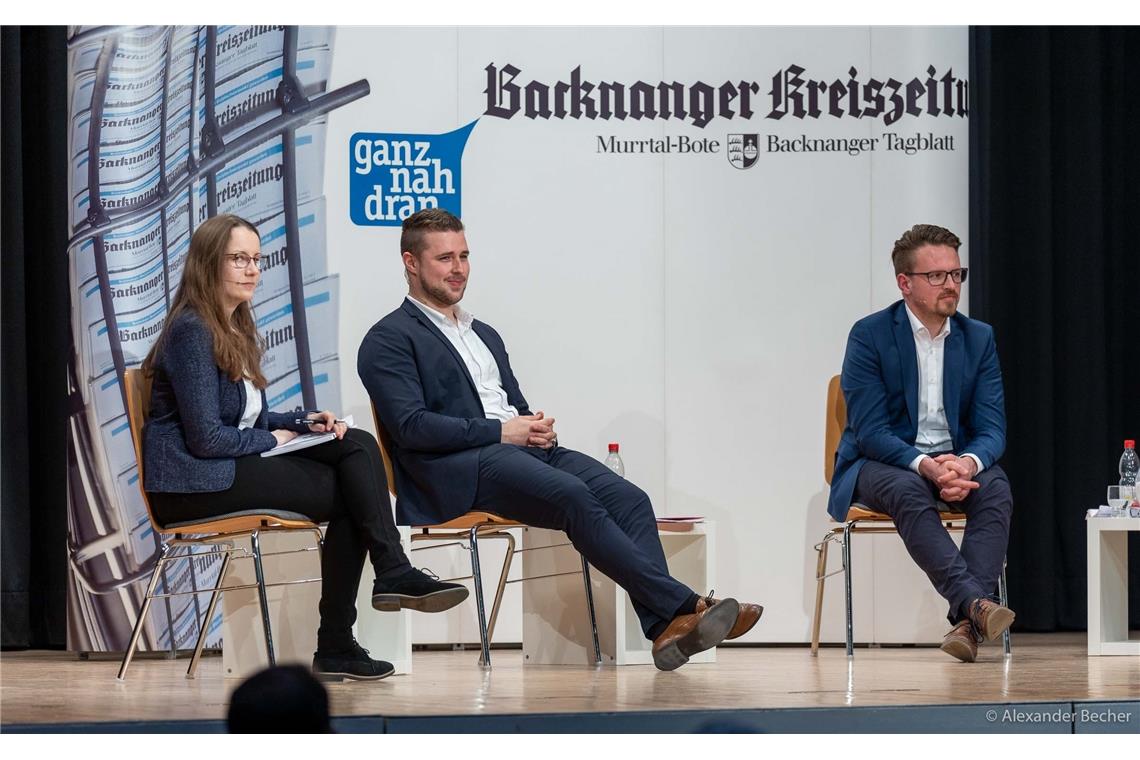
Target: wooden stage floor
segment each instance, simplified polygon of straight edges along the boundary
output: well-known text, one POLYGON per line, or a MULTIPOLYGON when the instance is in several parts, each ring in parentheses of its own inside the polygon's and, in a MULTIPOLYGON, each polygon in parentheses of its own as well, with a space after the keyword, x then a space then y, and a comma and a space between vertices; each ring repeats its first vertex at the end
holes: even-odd
MULTIPOLYGON (((1112 702, 1140 700, 1140 657, 1086 657, 1084 634, 1023 634, 1014 636, 1012 659, 1003 659, 999 641, 982 646, 977 664, 961 664, 934 648, 858 648, 850 667, 842 648, 826 648, 814 659, 806 647, 721 647, 716 664, 691 664, 669 674, 656 671, 652 666, 594 667, 523 666, 521 650, 493 650, 493 671, 479 669, 476 651, 415 652, 413 673, 376 682, 329 685, 333 716, 482 716, 543 713, 619 713, 638 711, 733 710, 1077 702, 1112 702)), ((67 652, 8 652, 0 656, 0 724, 13 724, 199 720, 224 720, 229 694, 238 682, 222 678, 221 656, 204 657, 196 680, 183 678, 187 660, 136 658, 125 683, 116 683, 117 660, 80 660, 67 652)), ((1140 715, 1140 703, 1131 707, 1140 715)))

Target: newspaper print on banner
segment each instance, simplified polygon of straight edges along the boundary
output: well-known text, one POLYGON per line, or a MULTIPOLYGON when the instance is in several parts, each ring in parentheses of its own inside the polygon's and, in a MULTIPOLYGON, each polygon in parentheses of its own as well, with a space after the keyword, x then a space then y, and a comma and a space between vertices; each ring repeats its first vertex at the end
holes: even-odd
MULTIPOLYGON (((159 547, 139 487, 139 473, 123 402, 122 371, 140 365, 160 331, 179 284, 194 228, 207 217, 209 187, 195 167, 203 160, 198 146, 206 115, 206 27, 150 27, 133 29, 74 27, 70 45, 70 189, 73 242, 68 249, 72 299, 72 385, 76 403, 69 427, 69 649, 89 651, 125 649, 159 547), (99 220, 98 237, 86 233, 93 219, 99 220)), ((284 165, 281 136, 272 134, 240 155, 232 155, 217 171, 217 210, 241 214, 259 227, 263 242, 263 278, 254 297, 254 312, 268 345, 265 361, 271 409, 294 409, 303 406, 297 339, 309 341, 314 391, 322 408, 339 409, 339 361, 337 350, 338 279, 327 275, 323 175, 325 120, 318 116, 295 129, 296 167, 284 165), (301 262, 308 335, 296 335, 289 277, 289 258, 301 262), (299 251, 287 251, 283 178, 295 170, 299 251)), ((284 26, 236 26, 217 29, 213 105, 223 142, 269 122, 282 113, 275 95, 284 73, 284 26)), ((154 602, 140 644, 140 649, 193 648, 207 598, 190 594, 154 602)), ((327 87, 333 30, 327 26, 298 29, 297 75, 306 98, 321 96, 327 87)), ((173 593, 212 588, 221 562, 214 556, 171 565, 161 576, 159 592, 173 593)), ((221 613, 208 623, 207 646, 218 646, 221 613)))
MULTIPOLYGON (((340 377, 339 360, 335 356, 312 363, 318 406, 322 408, 334 408, 339 400, 340 377)), ((294 370, 278 378, 271 378, 266 391, 267 405, 276 410, 300 409, 303 407, 301 382, 298 370, 294 370)))
MULTIPOLYGON (((168 57, 164 52, 166 40, 163 34, 163 47, 146 52, 125 43, 117 46, 105 95, 101 102, 103 111, 99 127, 98 185, 103 206, 108 209, 128 208, 155 196, 162 159, 168 185, 185 176, 190 155, 192 84, 196 32, 183 31, 170 36, 168 57)), ((96 81, 96 70, 82 71, 76 78, 72 101, 72 154, 73 220, 78 224, 90 209, 88 139, 91 129, 91 103, 96 81)))
MULTIPOLYGON (((232 213, 253 220, 283 208, 284 151, 281 137, 276 137, 236 157, 217 172, 217 208, 219 213, 232 213)), ((304 203, 318 196, 323 188, 323 174, 325 122, 323 119, 296 130, 296 182, 298 203, 304 203)), ((197 193, 197 224, 208 218, 207 183, 200 182, 197 193)))
MULTIPOLYGON (((287 241, 284 213, 280 212, 270 217, 256 221, 261 239, 261 277, 255 290, 254 301, 260 315, 264 310, 259 306, 266 300, 287 292, 289 288, 289 273, 287 241)), ((324 242, 326 238, 325 198, 321 197, 298 206, 298 226, 300 234, 300 249, 305 252, 305 277, 319 277, 325 275, 327 265, 324 242)))
MULTIPOLYGON (((216 80, 221 81, 267 61, 281 61, 284 41, 284 26, 221 26, 217 28, 216 45, 216 80)), ((303 51, 318 47, 332 47, 335 27, 308 26, 298 28, 298 50, 303 51)), ((206 35, 202 35, 198 42, 200 60, 205 60, 206 35)))
MULTIPOLYGON (((227 135, 236 136, 270 120, 280 112, 276 100, 277 90, 282 81, 284 70, 278 57, 260 63, 246 70, 239 71, 224 79, 219 78, 215 87, 215 115, 220 129, 227 135)), ((331 54, 327 46, 298 52, 297 73, 304 94, 310 97, 323 91, 327 86, 331 54)), ((205 91, 204 60, 199 67, 199 91, 205 91)), ((205 119, 205 105, 199 103, 198 121, 205 119)))
MULTIPOLYGON (((262 361, 262 370, 270 380, 298 370, 294 308, 286 292, 256 306, 257 329, 265 342, 266 351, 262 361)), ((337 329, 338 279, 333 275, 327 278, 307 283, 304 288, 304 304, 312 362, 332 360, 336 357, 337 329)))

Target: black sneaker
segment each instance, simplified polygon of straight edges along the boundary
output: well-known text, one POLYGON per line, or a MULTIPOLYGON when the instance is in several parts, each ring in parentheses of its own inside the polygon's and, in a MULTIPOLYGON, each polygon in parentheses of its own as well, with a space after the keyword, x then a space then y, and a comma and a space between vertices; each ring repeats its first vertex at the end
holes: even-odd
POLYGON ((382 611, 397 611, 401 609, 409 609, 425 612, 439 612, 447 610, 463 602, 469 595, 468 589, 460 584, 442 582, 433 574, 427 574, 415 568, 410 568, 403 574, 393 578, 378 579, 373 584, 372 607, 382 611))
POLYGON ((394 674, 394 666, 388 662, 370 658, 367 650, 353 640, 351 646, 346 649, 317 651, 314 655, 312 670, 317 680, 325 682, 340 682, 345 679, 356 680, 379 680, 394 674))

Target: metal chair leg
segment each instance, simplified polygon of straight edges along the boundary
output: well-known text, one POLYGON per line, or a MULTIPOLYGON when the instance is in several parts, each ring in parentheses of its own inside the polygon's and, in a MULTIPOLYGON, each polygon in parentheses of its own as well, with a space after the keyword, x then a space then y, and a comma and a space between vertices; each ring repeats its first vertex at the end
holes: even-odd
MULTIPOLYGON (((169 645, 166 656, 168 660, 173 660, 177 658, 177 645, 175 627, 175 618, 171 601, 171 597, 168 596, 162 599, 166 613, 166 622, 169 645)), ((169 594, 170 588, 166 566, 163 564, 161 574, 162 590, 164 594, 169 594)))
POLYGON ((591 629, 594 654, 594 665, 601 665, 603 661, 600 649, 600 644, 596 619, 595 608, 592 590, 592 586, 588 562, 584 556, 580 555, 582 566, 582 575, 583 579, 591 629))
POLYGON ((818 656, 821 624, 822 608, 826 576, 828 547, 831 537, 830 531, 824 537, 817 549, 817 564, 816 571, 817 589, 812 629, 811 652, 812 656, 818 656))
POLYGON ((505 539, 508 544, 495 595, 487 631, 488 640, 492 639, 496 624, 515 551, 516 542, 514 536, 508 532, 498 532, 484 537, 484 539, 489 537, 505 539))
POLYGON ((151 604, 154 592, 161 576, 161 571, 165 564, 167 556, 171 550, 171 545, 163 543, 148 585, 128 646, 124 654, 117 677, 118 682, 125 681, 125 674, 131 662, 151 604))
POLYGON ((195 649, 186 673, 186 679, 193 679, 198 665, 210 625, 216 608, 216 604, 221 593, 226 574, 231 560, 231 553, 226 551, 213 592, 204 617, 200 620, 200 629, 195 649))
POLYGON ((478 526, 473 526, 469 532, 469 549, 471 558, 473 582, 476 599, 476 603, 481 643, 481 654, 480 665, 486 669, 491 669, 489 645, 489 638, 486 620, 484 600, 478 551, 478 526))
POLYGON ((271 627, 263 566, 258 531, 254 531, 250 534, 251 546, 253 555, 260 607, 264 631, 268 662, 268 667, 274 667, 276 663, 271 627))
POLYGON ((319 528, 315 528, 311 530, 315 537, 317 550, 318 550, 318 560, 323 561, 324 537, 319 528))
POLYGON ((845 584, 846 654, 848 658, 853 658, 853 624, 852 591, 851 548, 851 542, 852 532, 855 522, 849 522, 844 526, 842 553, 845 584))
MULTIPOLYGON (((1002 606, 1008 607, 1008 593, 1006 571, 1006 562, 1003 557, 1002 569, 999 578, 999 601, 1002 606)), ((1003 652, 1006 657, 1011 656, 1011 637, 1008 627, 1003 633, 1003 652)))

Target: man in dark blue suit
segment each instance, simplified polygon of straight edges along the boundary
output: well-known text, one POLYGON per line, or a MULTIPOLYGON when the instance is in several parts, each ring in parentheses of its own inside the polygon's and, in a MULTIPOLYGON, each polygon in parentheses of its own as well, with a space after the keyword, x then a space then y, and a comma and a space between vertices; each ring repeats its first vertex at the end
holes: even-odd
POLYGON ((1007 549, 1012 500, 1009 482, 997 462, 1005 447, 1005 422, 1002 379, 991 326, 957 313, 961 287, 968 271, 959 264, 960 239, 947 229, 931 225, 916 225, 895 242, 892 258, 902 300, 857 322, 850 332, 840 380, 849 416, 837 452, 828 511, 841 522, 854 502, 891 516, 909 553, 948 603, 951 628, 941 648, 962 661, 974 662, 979 641, 996 639, 1012 623, 1015 613, 989 599, 996 586, 1007 549), (940 510, 962 511, 968 516, 960 551, 940 522, 940 510))
POLYGON ((669 575, 650 501, 645 493, 592 458, 559 445, 552 418, 530 410, 512 371, 500 334, 459 307, 471 267, 462 221, 442 209, 429 209, 414 214, 404 221, 400 246, 410 293, 401 306, 374 325, 365 337, 358 354, 358 372, 391 439, 399 522, 414 525, 438 524, 477 508, 534 526, 562 530, 585 558, 628 592, 647 638, 653 641, 653 657, 658 669, 673 670, 694 654, 750 630, 763 610, 757 605, 701 597, 669 575))

